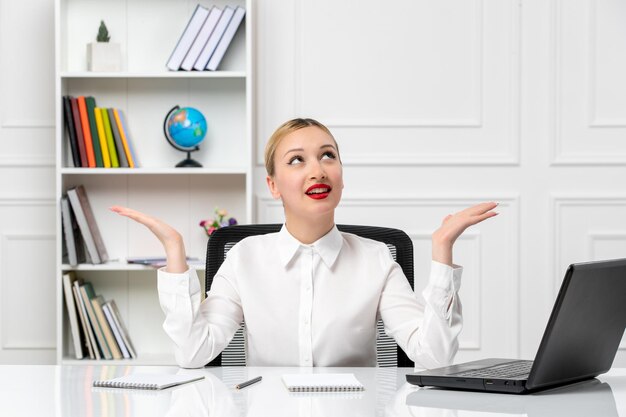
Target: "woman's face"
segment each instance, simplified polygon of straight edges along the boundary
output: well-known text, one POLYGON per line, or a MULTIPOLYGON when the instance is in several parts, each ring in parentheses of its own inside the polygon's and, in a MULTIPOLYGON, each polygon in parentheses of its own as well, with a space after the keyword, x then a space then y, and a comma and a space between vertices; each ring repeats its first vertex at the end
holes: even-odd
POLYGON ((325 215, 332 215, 341 198, 343 186, 342 167, 334 140, 328 134, 318 127, 312 126, 294 131, 283 138, 277 147, 274 157, 275 167, 274 177, 267 177, 267 182, 273 197, 282 199, 287 219, 293 216, 312 218, 318 218, 325 215))

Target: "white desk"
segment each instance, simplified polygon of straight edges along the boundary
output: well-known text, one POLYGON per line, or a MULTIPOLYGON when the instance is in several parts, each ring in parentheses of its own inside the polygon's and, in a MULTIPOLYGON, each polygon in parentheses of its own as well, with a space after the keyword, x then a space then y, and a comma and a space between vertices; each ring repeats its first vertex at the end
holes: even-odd
POLYGON ((404 375, 413 369, 353 368, 314 368, 314 372, 353 372, 366 388, 363 393, 292 394, 285 389, 280 379, 281 374, 312 371, 299 368, 210 368, 195 370, 183 370, 173 367, 89 366, 7 366, 0 366, 0 416, 109 417, 139 416, 144 417, 175 416, 208 417, 253 416, 438 416, 498 416, 527 415, 531 417, 585 416, 596 417, 626 417, 626 369, 615 369, 595 380, 538 394, 522 396, 420 389, 406 383, 404 375), (186 373, 205 375, 204 380, 161 391, 106 390, 91 388, 91 380, 119 376, 129 372, 186 373), (264 381, 238 391, 233 388, 234 384, 262 375, 264 381))

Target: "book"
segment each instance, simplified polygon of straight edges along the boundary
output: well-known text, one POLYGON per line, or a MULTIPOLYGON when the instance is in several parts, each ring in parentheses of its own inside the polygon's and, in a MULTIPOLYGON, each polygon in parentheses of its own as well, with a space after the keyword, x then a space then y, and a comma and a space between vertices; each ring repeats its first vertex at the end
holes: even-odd
POLYGON ((74 123, 72 113, 71 101, 70 96, 63 96, 64 118, 66 127, 68 134, 68 141, 69 141, 72 160, 74 167, 81 167, 80 155, 78 147, 74 123))
POLYGON ((235 9, 227 5, 223 10, 214 30, 206 43, 194 65, 194 70, 203 71, 206 67, 220 40, 234 14, 235 9))
POLYGON ((120 118, 121 110, 113 109, 113 115, 115 120, 115 124, 120 137, 123 149, 123 152, 126 158, 129 167, 134 168, 135 166, 130 150, 128 141, 120 118))
POLYGON ((168 69, 175 71, 179 70, 182 63, 192 44, 199 33, 202 26, 207 18, 209 13, 208 9, 198 4, 195 9, 175 47, 166 65, 168 69))
POLYGON ((101 109, 97 107, 94 108, 94 113, 100 144, 100 146, 102 153, 103 166, 106 168, 111 168, 111 162, 108 149, 106 136, 103 122, 101 109))
POLYGON ((85 261, 85 258, 83 248, 83 244, 80 237, 80 231, 78 225, 70 207, 70 204, 67 196, 63 196, 61 202, 61 208, 63 231, 64 238, 68 252, 68 263, 73 266, 75 266, 85 261))
POLYGON ((81 121, 79 111, 77 99, 72 96, 70 99, 72 111, 72 115, 75 129, 77 146, 79 150, 80 159, 81 163, 79 166, 84 168, 88 167, 88 162, 84 140, 83 135, 83 130, 81 125, 81 121))
POLYGON ((104 303, 104 298, 100 295, 96 295, 90 299, 95 314, 101 329, 104 337, 112 355, 113 359, 122 359, 122 354, 119 346, 115 338, 112 330, 103 310, 102 306, 104 303))
POLYGON ((83 340, 77 312, 77 308, 72 290, 74 281, 76 281, 76 275, 72 272, 64 273, 62 278, 63 282, 64 297, 69 319, 76 359, 81 359, 84 357, 83 344, 83 340))
POLYGON ((357 391, 363 391, 364 387, 357 379, 354 374, 348 373, 322 373, 318 374, 290 374, 282 375, 283 382, 290 392, 334 392, 357 391))
POLYGON ((85 101, 87 109, 87 113, 93 146, 96 167, 104 167, 99 134, 97 127, 95 116, 95 111, 96 103, 94 97, 90 96, 85 97, 85 101))
POLYGON ((128 168, 129 164, 125 153, 124 148, 122 141, 115 118, 114 109, 109 107, 107 110, 109 120, 111 127, 111 131, 114 139, 116 151, 119 163, 119 167, 128 168))
POLYGON ((90 359, 101 359, 101 355, 97 345, 97 343, 93 329, 89 321, 89 317, 80 292, 80 287, 84 284, 81 279, 77 279, 73 284, 73 292, 78 309, 84 334, 87 336, 85 341, 89 351, 90 359))
POLYGON ((138 161, 137 155, 134 149, 133 142, 130 135, 130 131, 123 112, 120 109, 117 113, 124 133, 124 136, 128 145, 128 148, 135 168, 140 166, 139 159, 138 161))
POLYGON ((136 389, 159 390, 179 385, 204 379, 204 375, 158 374, 137 373, 106 380, 93 380, 93 387, 115 388, 136 389))
POLYGON ((122 339, 132 359, 137 357, 136 352, 132 343, 130 339, 129 334, 124 324, 120 313, 114 300, 110 300, 105 303, 112 315, 113 320, 116 326, 120 332, 122 339))
POLYGON ((87 113, 86 101, 84 96, 78 96, 77 100, 83 133, 83 137, 85 144, 86 156, 87 154, 88 167, 92 168, 96 167, 92 136, 87 113))
MULTIPOLYGON (((132 264, 137 264, 149 266, 158 267, 165 266, 167 261, 166 257, 127 257, 126 259, 127 263, 132 264)), ((196 257, 191 257, 187 256, 185 260, 189 263, 198 264, 200 263, 200 259, 196 257)))
POLYGON ((67 190, 67 194, 81 232, 82 237, 86 245, 93 264, 100 264, 106 262, 109 258, 105 247, 97 224, 94 216, 85 190, 83 186, 78 186, 67 190))
POLYGON ((245 15, 245 9, 239 6, 238 6, 235 11, 233 16, 229 23, 214 52, 211 56, 206 68, 207 70, 214 71, 218 68, 224 55, 242 22, 245 15))
POLYGON ((181 65, 181 69, 188 71, 192 70, 194 65, 216 26, 222 13, 222 10, 216 7, 212 7, 207 18, 202 26, 198 35, 191 46, 181 65))
POLYGON ((106 137, 107 139, 106 141, 110 159, 111 161, 111 167, 116 168, 120 166, 113 136, 107 110, 106 108, 100 108, 101 114, 106 137))
POLYGON ((131 356, 127 348, 121 335, 121 332, 113 318, 112 313, 109 305, 106 303, 101 304, 102 310, 110 328, 117 344, 118 345, 122 355, 126 359, 130 359, 131 356))
POLYGON ((91 283, 87 282, 79 287, 81 297, 86 310, 88 318, 95 335, 95 338, 104 358, 107 359, 112 359, 112 355, 101 327, 90 299, 97 297, 96 296, 91 283))

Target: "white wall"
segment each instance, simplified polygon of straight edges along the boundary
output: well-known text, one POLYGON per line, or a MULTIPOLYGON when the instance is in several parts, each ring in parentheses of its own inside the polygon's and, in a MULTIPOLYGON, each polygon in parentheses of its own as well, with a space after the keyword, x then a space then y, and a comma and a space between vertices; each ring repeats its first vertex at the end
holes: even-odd
MULTIPOLYGON (((466 321, 458 361, 488 355, 533 358, 566 266, 573 261, 626 256, 625 189, 626 143, 622 140, 626 123, 626 60, 618 52, 626 48, 625 1, 611 0, 485 0, 395 1, 267 0, 256 2, 257 135, 256 218, 259 222, 280 221, 282 211, 265 190, 262 151, 266 139, 279 123, 294 116, 314 117, 330 126, 342 150, 346 187, 336 221, 394 226, 405 230, 415 241, 417 287, 423 286, 428 273, 429 236, 445 215, 482 200, 499 200, 501 216, 468 231, 456 246, 455 261, 465 266, 462 294, 466 321)), ((52 0, 0 1, 0 363, 53 363, 55 338, 54 285, 54 53, 52 0)), ((617 363, 626 366, 626 353, 622 348, 617 363)))

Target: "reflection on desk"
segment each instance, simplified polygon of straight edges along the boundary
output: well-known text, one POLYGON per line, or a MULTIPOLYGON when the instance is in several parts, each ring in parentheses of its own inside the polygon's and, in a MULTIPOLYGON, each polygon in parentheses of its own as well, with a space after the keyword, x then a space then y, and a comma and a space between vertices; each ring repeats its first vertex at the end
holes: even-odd
POLYGON ((305 416, 309 417, 354 416, 438 417, 445 416, 499 416, 526 415, 530 417, 559 416, 626 417, 626 369, 615 369, 595 380, 525 396, 426 389, 421 389, 405 382, 405 374, 414 370, 406 368, 253 368, 233 367, 194 369, 190 370, 172 367, 96 366, 20 366, 0 365, 0 416, 75 417, 189 416, 193 417, 270 416, 305 416), (365 387, 365 391, 353 393, 290 393, 281 382, 281 375, 291 373, 353 373, 365 387), (135 372, 173 373, 203 375, 203 380, 159 391, 92 388, 92 381, 96 379, 108 379, 135 372), (263 376, 263 381, 238 391, 233 386, 257 376, 263 376))
POLYGON ((407 395, 406 404, 412 407, 436 409, 445 409, 453 411, 465 411, 497 413, 507 415, 526 415, 530 417, 586 417, 593 416, 618 417, 616 406, 613 394, 609 385, 595 379, 574 385, 532 395, 519 396, 485 393, 457 392, 453 395, 440 389, 422 389, 407 395))
POLYGON ((144 367, 140 368, 104 366, 100 367, 62 367, 63 385, 62 417, 94 416, 103 417, 150 416, 191 416, 195 417, 265 416, 382 416, 386 405, 396 392, 398 384, 404 377, 404 371, 399 377, 397 368, 256 368, 231 367, 198 369, 156 368, 144 367), (91 388, 92 379, 109 379, 131 372, 166 372, 206 376, 203 380, 160 391, 151 391, 104 388, 91 388), (367 387, 365 392, 292 393, 287 390, 281 379, 283 374, 306 373, 333 373, 351 372, 367 387), (264 376, 261 382, 239 390, 234 389, 235 385, 257 376, 264 376))

